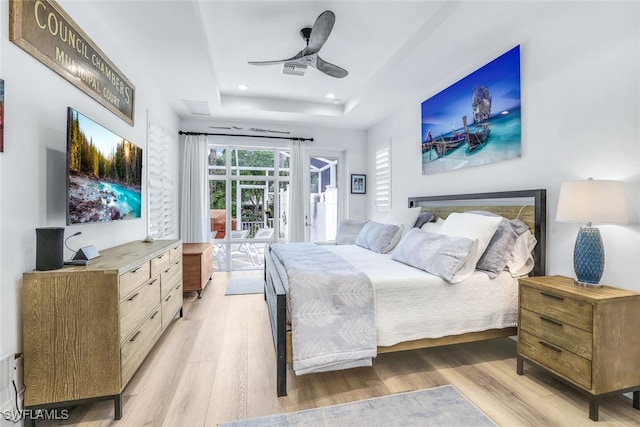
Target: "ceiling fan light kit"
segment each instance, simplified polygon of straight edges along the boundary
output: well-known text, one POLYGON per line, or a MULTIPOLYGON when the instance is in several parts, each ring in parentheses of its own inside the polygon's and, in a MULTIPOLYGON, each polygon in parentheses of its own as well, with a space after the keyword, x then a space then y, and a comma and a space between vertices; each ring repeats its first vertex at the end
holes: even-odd
POLYGON ((252 65, 267 65, 284 64, 282 72, 284 74, 303 76, 308 66, 315 68, 329 76, 336 78, 343 78, 348 75, 348 71, 336 65, 327 62, 317 55, 318 53, 327 40, 332 30, 335 20, 335 14, 331 11, 325 11, 319 15, 312 28, 305 27, 300 30, 300 34, 305 41, 307 46, 291 58, 272 61, 249 61, 248 63, 252 65))

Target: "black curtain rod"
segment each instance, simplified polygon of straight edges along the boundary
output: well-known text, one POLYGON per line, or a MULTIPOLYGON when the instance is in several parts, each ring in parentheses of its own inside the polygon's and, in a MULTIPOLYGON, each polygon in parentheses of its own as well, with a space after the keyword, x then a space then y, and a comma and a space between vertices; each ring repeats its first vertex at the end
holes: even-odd
POLYGON ((278 136, 258 135, 239 134, 219 133, 194 132, 193 132, 179 131, 179 135, 197 135, 220 136, 247 137, 254 138, 282 139, 297 141, 302 141, 300 142, 308 141, 313 142, 314 140, 313 138, 291 137, 278 136))

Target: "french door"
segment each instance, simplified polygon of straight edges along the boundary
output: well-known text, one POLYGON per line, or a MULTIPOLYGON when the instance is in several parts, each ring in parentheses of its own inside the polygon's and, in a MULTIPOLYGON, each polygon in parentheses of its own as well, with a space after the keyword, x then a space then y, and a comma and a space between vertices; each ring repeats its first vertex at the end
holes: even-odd
POLYGON ((267 244, 279 240, 286 240, 288 232, 288 194, 290 178, 289 173, 289 149, 277 148, 209 145, 209 156, 210 223, 216 268, 223 271, 262 269, 264 265, 264 250, 267 244))
POLYGON ((335 240, 338 219, 344 217, 344 211, 346 198, 344 190, 346 183, 344 168, 344 152, 338 150, 318 149, 307 147, 305 154, 305 161, 304 170, 309 171, 304 178, 305 198, 305 240, 310 242, 331 240, 335 240))

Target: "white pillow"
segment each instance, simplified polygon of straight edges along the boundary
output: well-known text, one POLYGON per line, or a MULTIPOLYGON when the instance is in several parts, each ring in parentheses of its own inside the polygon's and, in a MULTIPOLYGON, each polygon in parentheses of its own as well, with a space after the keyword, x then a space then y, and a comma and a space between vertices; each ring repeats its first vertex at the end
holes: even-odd
POLYGON ((422 209, 421 207, 415 207, 413 208, 394 208, 387 214, 385 218, 382 222, 388 224, 403 225, 403 231, 402 236, 404 236, 414 225, 422 209))
POLYGON ((507 263, 507 267, 512 277, 517 277, 526 275, 532 271, 534 267, 534 260, 532 252, 537 242, 535 236, 528 230, 527 230, 519 236, 516 240, 511 260, 507 263))
POLYGON ((501 221, 502 217, 483 216, 467 213, 451 213, 446 219, 440 229, 439 233, 450 236, 465 237, 477 241, 476 251, 471 253, 465 264, 458 273, 467 275, 462 279, 456 276, 456 280, 461 280, 472 275, 478 261, 486 249, 501 221))

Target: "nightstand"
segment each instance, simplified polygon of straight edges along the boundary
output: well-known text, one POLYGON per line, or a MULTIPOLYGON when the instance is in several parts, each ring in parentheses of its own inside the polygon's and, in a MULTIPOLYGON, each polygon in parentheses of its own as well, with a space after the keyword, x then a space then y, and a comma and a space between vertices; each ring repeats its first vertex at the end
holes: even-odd
POLYGON ((599 401, 604 397, 627 392, 633 392, 633 407, 640 410, 640 293, 612 287, 588 288, 575 285, 572 278, 560 276, 544 276, 519 279, 519 307, 517 357, 517 374, 523 375, 523 361, 526 360, 542 367, 589 396, 589 416, 594 422, 598 420, 599 401))

